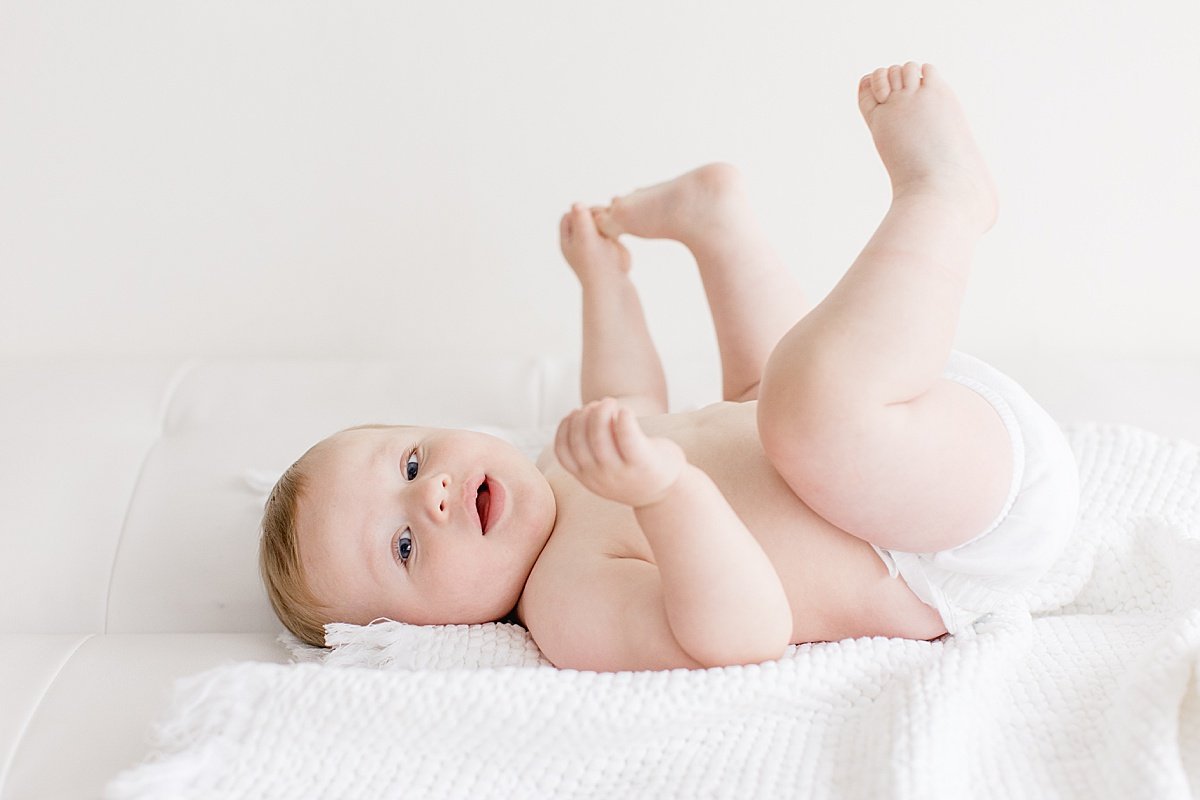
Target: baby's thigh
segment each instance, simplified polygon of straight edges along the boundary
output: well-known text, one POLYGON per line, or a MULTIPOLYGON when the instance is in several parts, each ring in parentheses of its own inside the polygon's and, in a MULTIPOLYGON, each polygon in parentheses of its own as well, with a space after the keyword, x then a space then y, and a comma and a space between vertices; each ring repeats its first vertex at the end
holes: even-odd
POLYGON ((939 378, 928 392, 906 403, 877 406, 870 404, 811 407, 797 414, 791 430, 774 426, 761 433, 765 451, 782 477, 804 502, 835 526, 881 547, 919 553, 952 548, 978 535, 999 513, 1009 495, 1014 473, 1014 452, 1008 428, 988 400, 968 387, 947 378, 939 378))

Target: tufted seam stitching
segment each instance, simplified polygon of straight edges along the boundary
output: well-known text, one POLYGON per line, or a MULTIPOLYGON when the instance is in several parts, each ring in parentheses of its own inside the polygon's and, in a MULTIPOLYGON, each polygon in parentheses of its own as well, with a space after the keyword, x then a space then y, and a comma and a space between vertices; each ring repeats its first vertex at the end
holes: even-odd
POLYGON ((158 433, 155 439, 146 450, 142 460, 127 503, 111 565, 107 584, 103 632, 108 633, 112 591, 116 567, 122 547, 134 499, 140 486, 149 457, 166 432, 167 414, 171 403, 185 377, 195 370, 201 362, 197 359, 189 359, 174 371, 167 383, 159 409, 157 423, 158 433))
POLYGON ((37 715, 46 697, 55 684, 59 676, 66 665, 85 642, 97 634, 90 633, 83 636, 67 654, 62 659, 55 670, 53 675, 43 688, 39 699, 26 717, 15 740, 12 748, 4 762, 0 766, 0 797, 10 796, 5 790, 10 772, 33 720, 37 715))
POLYGON ((167 416, 171 403, 184 379, 194 371, 201 364, 201 360, 193 358, 186 361, 177 369, 167 384, 159 410, 159 425, 160 435, 166 433, 167 416))

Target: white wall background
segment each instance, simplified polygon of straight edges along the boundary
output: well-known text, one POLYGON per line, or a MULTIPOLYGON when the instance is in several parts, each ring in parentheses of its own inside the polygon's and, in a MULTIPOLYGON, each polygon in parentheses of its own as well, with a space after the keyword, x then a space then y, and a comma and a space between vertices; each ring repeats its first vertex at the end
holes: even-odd
MULTIPOLYGON (((913 60, 935 63, 958 93, 1000 186, 1001 219, 981 243, 955 346, 978 354, 1008 348, 1200 358, 1200 266, 1195 238, 1200 212, 1200 4, 1193 2, 818 3, 514 2, 191 2, 54 3, 8 0, 0 15, 0 355, 398 356, 415 351, 498 355, 579 354, 579 288, 557 249, 557 220, 573 200, 595 203, 712 160, 730 160, 744 169, 759 213, 783 256, 819 300, 840 278, 887 210, 890 186, 854 100, 857 78, 877 66, 913 60)), ((700 280, 681 244, 630 240, 636 282, 663 356, 717 352, 700 280)))

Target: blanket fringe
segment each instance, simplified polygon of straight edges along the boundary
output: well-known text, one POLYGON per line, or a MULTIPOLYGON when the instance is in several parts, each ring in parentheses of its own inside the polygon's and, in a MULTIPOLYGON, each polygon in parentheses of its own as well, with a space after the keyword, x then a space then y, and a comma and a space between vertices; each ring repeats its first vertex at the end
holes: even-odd
POLYGON ((172 694, 164 720, 152 726, 150 736, 152 751, 147 760, 118 774, 106 787, 102 800, 160 800, 171 796, 168 787, 187 786, 201 792, 211 790, 233 760, 243 738, 259 693, 257 662, 229 662, 204 672, 178 679, 173 685, 172 694))

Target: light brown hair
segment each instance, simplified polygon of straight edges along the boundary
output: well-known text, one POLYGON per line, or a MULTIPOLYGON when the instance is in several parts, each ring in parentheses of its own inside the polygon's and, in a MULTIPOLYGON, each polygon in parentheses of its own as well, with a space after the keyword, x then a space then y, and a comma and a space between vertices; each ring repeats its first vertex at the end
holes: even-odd
POLYGON ((309 587, 300 557, 296 527, 296 508, 308 484, 308 475, 302 468, 303 457, 286 470, 272 490, 266 502, 262 519, 259 558, 260 573, 275 614, 288 630, 300 640, 312 646, 324 647, 324 625, 328 620, 325 606, 319 602, 309 587))
MULTIPOLYGON (((285 471, 271 491, 265 504, 262 518, 259 557, 260 574, 275 614, 288 630, 300 640, 311 646, 325 647, 324 624, 335 622, 330 613, 331 607, 321 602, 311 590, 300 556, 297 526, 297 510, 309 487, 310 476, 308 471, 313 455, 330 441, 331 436, 313 446, 285 471)), ((366 424, 345 429, 404 427, 379 424, 366 424)))

